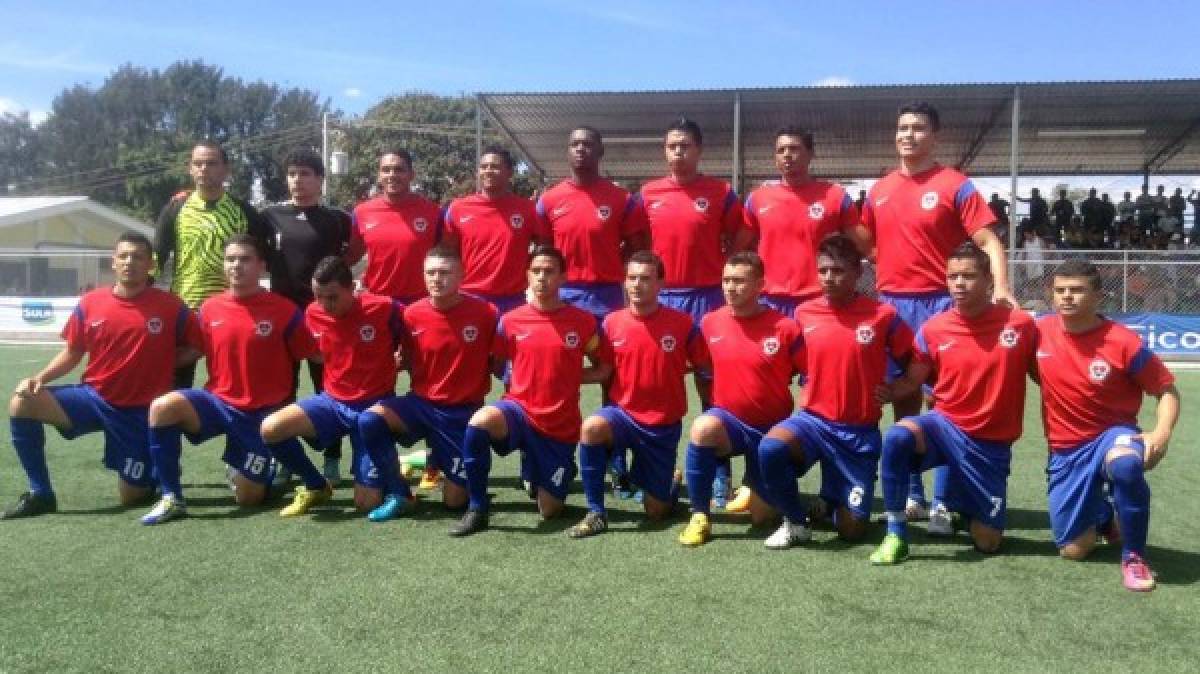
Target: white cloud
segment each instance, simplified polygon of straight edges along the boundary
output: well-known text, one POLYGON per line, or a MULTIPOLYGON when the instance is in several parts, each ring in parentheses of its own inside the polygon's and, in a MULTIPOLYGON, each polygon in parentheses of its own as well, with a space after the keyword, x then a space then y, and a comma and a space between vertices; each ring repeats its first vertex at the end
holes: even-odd
POLYGON ((17 114, 24 112, 28 113, 31 123, 35 126, 39 125, 48 117, 48 112, 44 110, 32 110, 27 108, 11 98, 4 97, 0 97, 0 114, 8 113, 17 114))
POLYGON ((854 86, 856 83, 849 78, 836 75, 830 75, 812 82, 809 86, 820 87, 843 87, 854 86))
POLYGON ((344 95, 349 98, 358 98, 363 94, 362 90, 356 87, 350 87, 343 90, 344 95))

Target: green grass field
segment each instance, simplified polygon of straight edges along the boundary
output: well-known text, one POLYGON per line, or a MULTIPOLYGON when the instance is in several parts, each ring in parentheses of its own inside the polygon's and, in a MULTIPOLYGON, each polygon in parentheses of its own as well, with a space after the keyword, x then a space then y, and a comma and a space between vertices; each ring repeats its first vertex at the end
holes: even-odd
MULTIPOLYGON (((261 510, 238 510, 225 487, 217 442, 185 449, 185 475, 191 518, 154 529, 137 524, 145 508, 115 508, 115 476, 101 468, 99 435, 68 443, 48 432, 48 458, 59 496, 60 514, 0 524, 0 671, 742 671, 987 670, 1194 671, 1200 664, 1200 540, 1196 532, 1199 428, 1191 415, 1200 394, 1200 373, 1180 373, 1185 413, 1168 459, 1150 475, 1154 504, 1148 557, 1159 574, 1159 591, 1138 596, 1121 588, 1117 550, 1104 547, 1087 563, 1067 563, 1056 558, 1045 511, 1044 452, 1035 388, 1028 399, 1026 437, 1016 447, 1010 487, 1009 534, 1001 555, 986 557, 972 551, 966 539, 927 539, 916 524, 913 559, 897 568, 871 568, 866 558, 883 534, 879 523, 862 545, 843 544, 821 529, 808 546, 776 553, 761 546, 768 531, 750 529, 741 519, 717 516, 714 542, 693 551, 675 543, 684 516, 663 527, 646 526, 634 502, 610 502, 613 529, 602 537, 574 542, 563 532, 585 512, 577 489, 563 520, 541 524, 530 501, 514 487, 516 460, 496 461, 492 529, 463 541, 445 536, 453 517, 427 496, 413 517, 375 526, 352 512, 346 485, 331 508, 295 522, 277 517, 278 501, 261 510)), ((53 354, 47 347, 0 347, 0 389, 7 391, 53 354)), ((7 504, 26 486, 6 432, 0 458, 0 498, 7 504)), ((817 476, 803 479, 802 494, 814 492, 817 476)), ((584 409, 595 406, 596 391, 586 391, 584 409)))

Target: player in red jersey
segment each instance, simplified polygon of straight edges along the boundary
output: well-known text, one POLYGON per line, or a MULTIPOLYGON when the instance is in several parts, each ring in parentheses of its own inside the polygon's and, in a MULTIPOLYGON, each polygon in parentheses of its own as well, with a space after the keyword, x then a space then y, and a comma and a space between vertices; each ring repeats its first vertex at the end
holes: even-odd
POLYGON ((499 147, 490 147, 483 152, 478 169, 480 193, 453 200, 443 213, 444 235, 447 243, 460 249, 464 265, 463 290, 480 296, 496 305, 502 314, 525 303, 525 269, 531 244, 548 238, 541 225, 533 202, 509 191, 515 162, 509 152, 499 147))
POLYGON ((198 313, 209 377, 204 389, 182 389, 157 397, 149 409, 149 443, 163 498, 140 520, 147 525, 158 524, 187 515, 180 479, 181 435, 186 434, 193 445, 220 435, 226 435, 225 461, 236 502, 243 506, 260 504, 266 497, 271 480, 270 469, 272 457, 300 476, 308 490, 332 493, 332 486, 310 461, 297 440, 266 446, 258 430, 263 419, 291 398, 296 361, 316 355, 316 343, 303 325, 303 316, 294 303, 259 286, 266 267, 266 250, 260 239, 236 233, 224 245, 223 265, 229 289, 204 301, 198 313))
MULTIPOLYGON (((936 108, 926 102, 913 102, 899 108, 895 140, 900 166, 873 185, 861 213, 863 225, 858 234, 873 247, 880 300, 892 304, 914 332, 928 319, 953 305, 945 286, 947 256, 968 238, 988 253, 995 301, 1017 307, 1008 283, 1004 246, 991 229, 996 217, 966 175, 938 163, 935 157, 941 118, 936 108)), ((911 517, 931 516, 937 528, 950 529, 949 512, 938 506, 945 470, 935 471, 933 511, 929 510, 920 476, 912 476, 907 507, 911 517)), ((921 410, 921 396, 919 391, 893 403, 895 419, 915 415, 921 410)), ((902 374, 898 367, 893 369, 894 378, 902 374)))
POLYGON ((890 565, 904 561, 908 554, 905 503, 909 474, 947 466, 945 506, 970 518, 970 534, 977 551, 992 553, 1000 547, 1006 516, 1006 494, 1012 444, 1021 436, 1027 375, 1033 371, 1037 339, 1036 327, 1027 312, 995 302, 989 255, 974 242, 965 242, 948 257, 946 283, 954 300, 953 308, 928 320, 916 333, 914 358, 904 378, 895 381, 884 397, 890 400, 917 391, 931 376, 935 378, 932 412, 899 420, 884 437, 881 477, 889 533, 871 557, 872 564, 890 565))
POLYGON ((790 386, 793 375, 802 371, 805 363, 804 343, 799 326, 789 318, 759 302, 765 282, 762 259, 755 252, 743 251, 733 254, 724 266, 721 283, 726 305, 706 315, 700 326, 711 358, 713 379, 713 406, 693 420, 685 463, 693 516, 679 538, 681 544, 694 547, 705 543, 711 536, 709 517, 713 478, 719 459, 744 454, 746 482, 753 491, 749 510, 754 524, 762 524, 775 514, 773 508, 764 500, 759 465, 758 449, 761 439, 770 428, 790 415, 794 407, 790 386))
MULTIPOLYGON (((462 263, 457 251, 441 244, 428 252, 424 261, 424 277, 429 296, 404 309, 403 362, 411 374, 411 391, 405 395, 386 397, 359 416, 359 432, 375 466, 387 480, 397 476, 396 438, 407 447, 424 438, 431 451, 427 466, 444 471, 443 504, 453 510, 467 506, 466 476, 461 449, 468 421, 479 408, 490 389, 490 363, 498 316, 496 308, 484 300, 461 292, 462 263)), ((396 515, 386 502, 368 516, 374 521, 384 521, 396 515)))
POLYGON ((789 317, 802 302, 819 297, 822 291, 815 267, 817 246, 829 235, 842 232, 850 236, 858 236, 859 211, 844 189, 833 183, 814 179, 808 172, 815 146, 811 131, 796 127, 784 127, 776 132, 774 154, 775 164, 780 174, 779 181, 766 184, 753 191, 745 202, 744 217, 746 228, 740 232, 736 248, 757 250, 766 267, 766 283, 763 299, 769 305, 789 317))
POLYGON ((471 418, 464 436, 462 450, 467 476, 469 499, 468 510, 450 533, 457 537, 477 532, 488 526, 488 481, 492 449, 502 456, 519 449, 522 454, 522 478, 535 488, 538 511, 545 520, 561 513, 569 485, 576 472, 574 449, 580 438, 579 386, 606 380, 613 368, 602 356, 603 346, 595 318, 589 313, 561 301, 558 292, 565 279, 566 263, 560 251, 548 246, 537 246, 530 256, 528 266, 530 302, 502 316, 497 334, 494 355, 499 363, 512 362, 511 377, 503 399, 480 409, 471 418), (593 363, 585 368, 584 356, 593 363))
POLYGON ((1056 313, 1038 321, 1040 338, 1036 361, 1041 382, 1043 423, 1050 450, 1047 469, 1049 512, 1055 541, 1063 558, 1081 560, 1095 547, 1098 533, 1114 543, 1118 538, 1122 549, 1122 574, 1125 587, 1134 591, 1151 591, 1157 584, 1144 555, 1149 521, 1150 491, 1143 473, 1154 468, 1166 454, 1180 410, 1180 396, 1172 375, 1134 332, 1096 313, 1103 294, 1098 268, 1082 259, 1071 259, 1056 268, 1052 277, 1052 299, 1056 313), (1157 398, 1155 427, 1147 432, 1140 431, 1136 420, 1145 393, 1157 398), (1111 491, 1111 503, 1104 493, 1111 491))
POLYGON ((785 514, 781 527, 764 542, 769 549, 785 549, 810 539, 809 517, 800 499, 795 481, 819 461, 821 468, 820 498, 836 507, 832 516, 840 538, 857 541, 867 532, 882 442, 879 430, 881 405, 877 397, 886 380, 889 359, 907 364, 912 350, 913 334, 891 306, 857 293, 857 285, 862 273, 862 255, 851 238, 836 233, 819 243, 816 270, 824 296, 801 304, 794 314, 804 336, 806 356, 806 397, 800 410, 773 428, 759 445, 760 470, 772 501, 785 514))
MULTIPOLYGON (((381 505, 386 498, 397 514, 411 504, 413 497, 406 482, 380 473, 372 462, 358 430, 360 413, 395 391, 403 305, 392 298, 370 293, 354 294, 353 276, 349 264, 340 257, 326 257, 317 264, 311 283, 316 300, 305 311, 306 328, 316 340, 327 373, 324 391, 271 413, 261 424, 262 441, 272 446, 301 436, 317 447, 329 446, 349 434, 352 451, 351 463, 354 479, 354 503, 357 510, 367 512, 381 505)), ((293 503, 280 512, 285 516, 299 516, 328 497, 325 490, 312 491, 302 488, 297 490, 293 503)))
POLYGON ((104 465, 118 473, 118 501, 126 506, 144 501, 153 494, 152 466, 146 439, 148 406, 154 398, 171 389, 176 364, 195 362, 202 344, 194 317, 178 297, 152 287, 153 252, 151 241, 139 233, 121 233, 111 257, 115 278, 114 286, 93 290, 82 297, 61 333, 66 345, 40 372, 19 382, 9 405, 11 439, 30 486, 14 505, 0 515, 1 520, 53 512, 58 508, 45 456, 45 423, 54 426, 66 440, 99 430, 105 434, 104 465), (71 371, 88 356, 80 385, 48 385, 71 371))
POLYGON ((602 533, 609 526, 604 505, 603 475, 609 454, 633 450, 632 482, 643 489, 645 512, 650 520, 660 520, 670 515, 678 496, 679 474, 675 469, 682 419, 687 411, 685 376, 689 370, 707 365, 708 357, 703 338, 688 314, 659 305, 658 296, 664 273, 662 261, 650 251, 635 252, 627 263, 624 284, 629 306, 606 316, 602 330, 612 350, 614 368, 609 390, 612 401, 583 422, 579 447, 581 476, 589 513, 567 533, 574 539, 602 533))

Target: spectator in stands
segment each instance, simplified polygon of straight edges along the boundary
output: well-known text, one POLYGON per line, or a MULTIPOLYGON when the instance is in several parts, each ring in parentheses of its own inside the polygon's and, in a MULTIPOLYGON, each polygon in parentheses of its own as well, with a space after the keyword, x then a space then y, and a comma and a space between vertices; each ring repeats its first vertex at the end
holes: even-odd
POLYGON ((1031 226, 1038 228, 1045 227, 1048 223, 1048 204, 1040 195, 1038 188, 1032 188, 1030 198, 1016 197, 1018 201, 1030 204, 1029 209, 1029 218, 1031 226))
POLYGON ((1088 193, 1088 195, 1080 204, 1079 213, 1082 218, 1082 226, 1087 234, 1094 230, 1103 230, 1103 224, 1105 206, 1102 201, 1097 196, 1097 189, 1091 188, 1088 193))
POLYGON ((1051 209, 1054 227, 1053 232, 1057 240, 1061 241, 1066 231, 1070 226, 1075 215, 1075 209, 1073 203, 1069 200, 1066 190, 1059 190, 1059 197, 1054 203, 1051 209))
POLYGON ((1176 188, 1174 193, 1168 200, 1167 211, 1169 216, 1174 217, 1178 225, 1178 231, 1182 231, 1184 222, 1186 209, 1188 202, 1182 193, 1182 188, 1176 188))
POLYGON ((1190 243, 1194 246, 1200 244, 1200 195, 1194 188, 1189 194, 1188 201, 1193 207, 1193 225, 1191 233, 1190 243))
POLYGON ((1149 194, 1148 185, 1143 184, 1141 193, 1135 201, 1138 229, 1140 229, 1143 235, 1155 231, 1157 215, 1156 217, 1154 198, 1149 194))
POLYGON ((997 221, 1000 224, 1007 230, 1010 223, 1008 210, 1010 205, 1008 201, 1000 198, 998 193, 993 193, 988 203, 989 207, 997 221))
POLYGON ((1134 220, 1136 216, 1136 204, 1131 198, 1131 193, 1126 191, 1123 200, 1116 205, 1117 220, 1121 223, 1134 220))
POLYGON ((1080 216, 1074 215, 1065 229, 1063 238, 1064 248, 1079 249, 1084 248, 1085 236, 1082 224, 1082 220, 1080 216))
POLYGON ((1102 213, 1101 220, 1101 230, 1106 243, 1112 243, 1115 239, 1115 224, 1117 211, 1116 206, 1110 199, 1108 193, 1102 193, 1101 198, 1102 213))

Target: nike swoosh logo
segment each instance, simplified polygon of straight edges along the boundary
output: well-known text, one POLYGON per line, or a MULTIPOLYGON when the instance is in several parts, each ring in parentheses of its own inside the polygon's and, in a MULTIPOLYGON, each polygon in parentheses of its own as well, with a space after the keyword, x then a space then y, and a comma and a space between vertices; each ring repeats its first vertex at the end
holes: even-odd
POLYGON ((1047 358, 1053 356, 1051 355, 1053 354, 1039 350, 1036 353, 1036 357, 1040 359, 1043 358, 1047 358))
POLYGON ((426 329, 418 329, 420 330, 415 330, 411 331, 411 335, 415 337, 420 335, 424 333, 426 329))
POLYGON ((940 352, 945 351, 954 346, 955 342, 954 340, 937 346, 937 350, 940 352))
POLYGON ((514 335, 514 338, 519 341, 524 340, 531 336, 531 333, 520 333, 514 335))
POLYGON ((817 326, 808 326, 803 329, 803 334, 808 334, 814 331, 819 327, 817 326))
POLYGON ((889 199, 890 198, 886 196, 876 200, 875 205, 876 207, 880 207, 884 205, 889 199))
POLYGON ((650 205, 651 210, 652 209, 656 209, 662 206, 664 202, 660 201, 653 201, 650 205))
POLYGON ((772 205, 768 205, 763 207, 761 207, 758 211, 759 215, 765 214, 774 206, 772 205))
POLYGON ((714 337, 710 337, 709 342, 712 343, 716 343, 722 340, 724 336, 712 336, 714 337))
POLYGON ((215 320, 210 322, 210 327, 217 327, 223 324, 225 322, 222 320, 215 320))
POLYGON ((98 320, 90 322, 90 326, 94 328, 100 326, 106 321, 103 319, 100 320, 98 320))
POLYGON ((473 219, 473 215, 464 215, 466 216, 462 216, 459 220, 460 223, 466 223, 473 219))
POLYGON ((626 339, 623 339, 619 340, 614 340, 611 344, 615 347, 619 347, 624 346, 627 340, 626 339))
POLYGON ((373 223, 368 223, 365 225, 365 229, 370 230, 376 227, 379 223, 373 223))
POLYGON ((551 214, 552 216, 557 217, 565 214, 569 212, 569 208, 565 206, 561 206, 554 209, 551 214))

